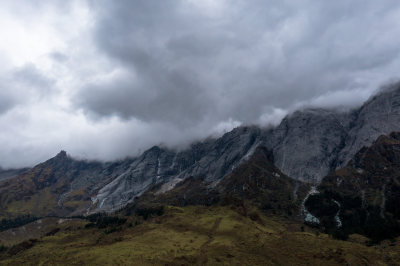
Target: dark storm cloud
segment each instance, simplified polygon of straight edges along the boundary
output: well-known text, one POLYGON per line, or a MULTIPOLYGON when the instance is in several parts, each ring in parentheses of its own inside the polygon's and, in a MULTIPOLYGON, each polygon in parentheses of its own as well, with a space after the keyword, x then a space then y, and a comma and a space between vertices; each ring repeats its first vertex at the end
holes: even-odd
MULTIPOLYGON (((102 6, 93 4, 98 16, 94 38, 99 48, 107 54, 112 61, 129 74, 119 75, 105 84, 88 84, 78 95, 80 106, 95 114, 102 116, 117 114, 125 118, 134 117, 144 120, 169 121, 175 123, 185 121, 189 125, 203 119, 221 121, 230 117, 243 122, 254 122, 270 107, 289 109, 303 102, 337 92, 357 90, 363 87, 367 91, 388 76, 381 77, 379 71, 399 59, 400 41, 395 37, 399 33, 399 3, 395 1, 349 1, 332 2, 304 1, 209 1, 202 2, 192 1, 134 1, 102 2, 102 6)), ((339 105, 344 102, 336 96, 332 98, 332 105, 339 105)), ((363 99, 354 94, 355 99, 350 103, 360 103, 363 99)))
POLYGON ((107 82, 99 84, 93 84, 83 90, 80 95, 80 105, 86 106, 99 115, 103 115, 116 114, 128 120, 133 115, 137 118, 147 121, 159 120, 170 121, 176 123, 191 123, 196 124, 196 119, 201 119, 200 114, 211 113, 214 101, 205 88, 200 86, 201 82, 197 81, 195 77, 185 76, 179 72, 153 69, 150 73, 158 73, 158 75, 150 76, 142 76, 133 77, 129 75, 119 77, 111 82, 107 82), (190 120, 186 121, 187 116, 181 114, 191 113, 190 120), (162 89, 158 88, 162 83, 162 89))

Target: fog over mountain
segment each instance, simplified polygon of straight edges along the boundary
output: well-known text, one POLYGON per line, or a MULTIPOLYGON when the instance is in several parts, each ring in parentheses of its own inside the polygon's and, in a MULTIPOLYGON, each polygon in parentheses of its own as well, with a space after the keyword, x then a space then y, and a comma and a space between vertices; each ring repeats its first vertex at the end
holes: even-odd
POLYGON ((187 0, 83 1, 6 1, 1 2, 0 17, 0 144, 0 166, 5 168, 28 166, 45 160, 62 149, 67 150, 72 156, 91 159, 109 160, 136 155, 154 145, 162 144, 172 147, 182 147, 193 141, 212 135, 218 135, 242 124, 277 125, 286 114, 305 106, 349 108, 360 106, 381 86, 399 79, 400 57, 400 7, 399 1, 350 1, 340 0, 328 3, 315 0, 283 1, 206 0, 202 1, 187 0))

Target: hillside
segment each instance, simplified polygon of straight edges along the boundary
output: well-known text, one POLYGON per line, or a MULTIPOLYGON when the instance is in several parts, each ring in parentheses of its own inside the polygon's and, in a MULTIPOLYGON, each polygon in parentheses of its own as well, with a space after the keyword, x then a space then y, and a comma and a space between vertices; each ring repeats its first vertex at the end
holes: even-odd
POLYGON ((0 264, 5 265, 74 264, 86 265, 101 264, 126 265, 281 265, 307 265, 311 264, 341 265, 345 264, 354 265, 394 265, 399 263, 399 245, 382 245, 369 247, 364 244, 362 238, 354 235, 351 242, 335 240, 301 224, 277 217, 266 216, 246 205, 248 215, 244 215, 242 210, 230 206, 205 208, 201 206, 175 207, 167 207, 164 214, 143 220, 142 216, 129 216, 127 222, 121 226, 99 229, 91 227, 84 229, 86 222, 66 222, 58 226, 60 230, 37 240, 26 241, 25 244, 0 253, 0 264))
POLYGON ((0 183, 0 217, 13 217, 26 214, 38 216, 45 216, 54 215, 63 216, 84 213, 92 205, 91 195, 116 175, 122 171, 129 160, 123 162, 105 163, 81 161, 76 160, 68 156, 64 150, 55 157, 30 169, 15 177, 4 180, 0 183))

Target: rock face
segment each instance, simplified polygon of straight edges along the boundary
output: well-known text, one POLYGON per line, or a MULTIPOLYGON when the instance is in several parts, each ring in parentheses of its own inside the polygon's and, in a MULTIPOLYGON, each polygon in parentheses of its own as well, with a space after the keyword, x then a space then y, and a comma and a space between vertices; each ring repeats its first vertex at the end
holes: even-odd
POLYGON ((276 165, 286 174, 296 179, 318 184, 324 176, 338 168, 343 166, 364 146, 370 146, 381 134, 388 134, 393 131, 400 131, 400 84, 394 84, 373 97, 359 108, 345 113, 332 110, 310 109, 296 112, 284 119, 279 126, 272 130, 269 137, 266 137, 267 147, 272 148, 276 159, 276 165))
POLYGON ((274 129, 269 140, 267 137, 267 146, 273 149, 276 161, 276 165, 286 174, 296 179, 314 183, 318 182, 323 176, 327 175, 330 171, 336 167, 339 153, 343 147, 350 121, 347 113, 342 113, 332 110, 312 109, 302 111, 298 111, 285 118, 278 127, 274 129))
POLYGON ((338 156, 340 159, 339 166, 344 166, 362 147, 371 145, 380 135, 385 135, 389 134, 393 131, 400 131, 400 83, 391 86, 387 88, 367 101, 362 107, 350 113, 351 122, 343 149, 338 156))
POLYGON ((306 203, 307 209, 321 221, 322 225, 329 229, 342 228, 344 233, 361 233, 377 240, 394 237, 400 234, 400 208, 398 204, 400 201, 400 133, 393 133, 388 136, 382 135, 369 147, 365 147, 360 150, 347 165, 324 178, 318 188, 319 193, 310 196, 306 203))
POLYGON ((147 190, 151 184, 152 185, 161 183, 160 193, 170 190, 178 183, 188 177, 201 178, 210 183, 217 182, 253 153, 260 142, 261 130, 255 127, 242 127, 234 130, 215 140, 209 140, 192 145, 191 148, 181 152, 175 152, 164 149, 158 147, 154 147, 144 153, 140 157, 136 158, 127 171, 102 188, 99 192, 93 199, 94 203, 94 207, 93 211, 106 211, 118 208, 123 206, 130 202, 147 190))

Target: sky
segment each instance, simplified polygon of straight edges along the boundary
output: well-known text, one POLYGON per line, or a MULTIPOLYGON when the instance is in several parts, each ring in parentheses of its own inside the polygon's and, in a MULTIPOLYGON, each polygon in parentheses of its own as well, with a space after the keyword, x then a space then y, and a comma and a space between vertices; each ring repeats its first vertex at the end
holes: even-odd
POLYGON ((74 157, 101 160, 111 160, 137 155, 153 145, 165 145, 172 148, 182 148, 194 141, 210 136, 217 136, 240 125, 253 124, 265 126, 278 124, 285 115, 297 109, 306 107, 353 108, 365 101, 382 85, 400 79, 400 2, 396 0, 338 0, 334 1, 302 0, 291 1, 281 0, 125 0, 114 1, 98 0, 62 0, 20 1, 0 0, 0 165, 4 168, 30 166, 54 156, 61 150, 65 150, 74 157))

